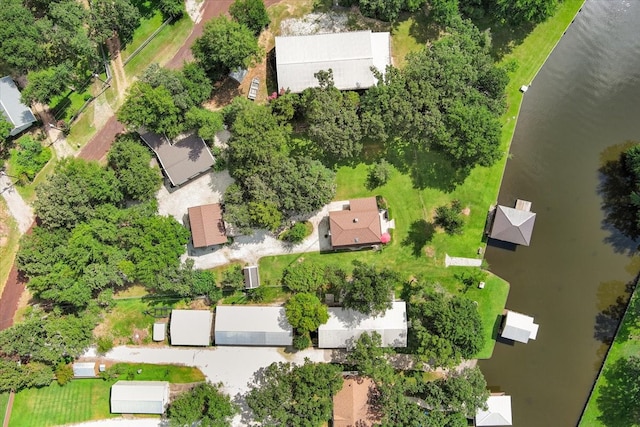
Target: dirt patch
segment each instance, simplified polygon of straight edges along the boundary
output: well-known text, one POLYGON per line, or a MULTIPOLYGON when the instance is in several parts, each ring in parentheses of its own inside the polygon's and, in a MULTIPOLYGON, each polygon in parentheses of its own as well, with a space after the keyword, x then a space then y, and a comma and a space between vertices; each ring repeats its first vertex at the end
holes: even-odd
POLYGON ((209 310, 210 306, 207 304, 205 299, 198 299, 189 303, 189 308, 195 310, 209 310))
MULTIPOLYGON (((204 107, 213 111, 218 110, 229 104, 233 99, 246 93, 236 81, 228 77, 227 77, 214 89, 214 93, 211 99, 204 104, 204 107)), ((250 80, 248 73, 243 81, 250 80)))
POLYGON ((431 246, 427 246, 424 250, 427 257, 431 258, 435 258, 435 248, 431 246))
POLYGON ((10 221, 10 216, 7 210, 2 203, 0 206, 0 247, 5 247, 8 243, 9 234, 11 229, 9 225, 10 221))
POLYGON ((469 207, 465 207, 462 211, 461 213, 466 216, 469 216, 471 212, 471 209, 469 207))
POLYGON ((131 340, 134 344, 139 345, 144 344, 147 340, 148 342, 149 335, 149 331, 146 329, 140 329, 134 328, 132 333, 131 340))

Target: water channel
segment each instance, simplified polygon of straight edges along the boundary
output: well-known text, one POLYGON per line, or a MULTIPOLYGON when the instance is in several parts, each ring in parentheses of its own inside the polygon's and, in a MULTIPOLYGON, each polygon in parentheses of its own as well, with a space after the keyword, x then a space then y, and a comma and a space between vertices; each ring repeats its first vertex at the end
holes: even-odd
POLYGON ((491 389, 512 395, 513 425, 519 427, 576 426, 607 347, 595 337, 597 315, 623 293, 624 287, 640 269, 640 262, 628 254, 637 246, 603 223, 602 196, 597 192, 601 179, 598 170, 604 157, 629 140, 640 141, 640 0, 588 0, 526 93, 499 196, 499 203, 512 207, 516 198, 532 201, 532 210, 538 214, 530 247, 519 247, 514 251, 489 246, 486 254, 491 270, 512 283, 507 308, 534 316, 540 328, 537 340, 515 345, 497 344, 492 359, 479 363, 491 389))

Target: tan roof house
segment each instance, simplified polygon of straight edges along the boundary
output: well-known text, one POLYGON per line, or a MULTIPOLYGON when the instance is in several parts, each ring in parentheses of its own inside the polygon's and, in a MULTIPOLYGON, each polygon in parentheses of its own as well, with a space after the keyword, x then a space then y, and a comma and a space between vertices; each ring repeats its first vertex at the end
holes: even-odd
POLYGON ((333 397, 333 427, 367 427, 372 426, 379 420, 369 402, 370 391, 375 389, 375 384, 371 379, 362 377, 348 377, 344 379, 342 389, 333 397))
POLYGON ((222 244, 227 242, 225 226, 222 215, 222 210, 220 204, 215 203, 188 208, 188 213, 193 243, 194 248, 199 248, 222 244))
POLYGON ((331 244, 333 248, 338 248, 373 245, 382 243, 382 227, 380 214, 375 197, 370 197, 350 200, 347 208, 339 211, 333 211, 329 212, 331 244))

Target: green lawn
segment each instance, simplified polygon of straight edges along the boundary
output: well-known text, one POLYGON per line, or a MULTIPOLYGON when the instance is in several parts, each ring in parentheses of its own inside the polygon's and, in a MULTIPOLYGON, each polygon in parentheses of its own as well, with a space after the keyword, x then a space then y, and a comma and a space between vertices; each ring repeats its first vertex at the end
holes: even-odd
MULTIPOLYGON (((37 389, 24 390, 16 394, 9 426, 24 427, 45 427, 115 417, 120 415, 110 413, 109 399, 111 386, 116 380, 106 381, 99 379, 76 379, 62 387, 54 382, 48 387, 37 389)), ((190 383, 204 380, 204 376, 199 369, 190 367, 167 365, 129 364, 119 364, 126 367, 126 373, 120 377, 125 380, 164 380, 174 383, 190 383), (141 374, 136 374, 138 369, 142 370, 141 374)))
POLYGON ((631 298, 630 302, 617 334, 611 347, 608 352, 601 371, 600 372, 581 418, 579 426, 588 427, 608 425, 609 426, 627 426, 638 425, 638 421, 629 413, 629 419, 622 423, 616 422, 604 423, 601 419, 612 421, 606 414, 603 414, 599 405, 603 402, 610 404, 623 396, 623 394, 612 396, 603 395, 603 391, 608 382, 605 373, 621 359, 633 355, 638 356, 640 353, 640 296, 637 289, 631 298))
POLYGON ((140 21, 140 25, 134 32, 132 40, 121 52, 123 60, 126 60, 153 32, 159 28, 164 21, 162 14, 159 10, 156 9, 155 13, 147 17, 143 17, 140 21))
POLYGON ((4 424, 4 418, 8 402, 9 397, 9 393, 0 393, 0 424, 4 424))
MULTIPOLYGON (((24 185, 16 185, 15 187, 22 198, 30 205, 36 199, 35 190, 38 185, 46 180, 48 176, 52 173, 58 160, 54 149, 52 151, 52 157, 48 162, 35 177, 33 181, 24 185)), ((8 174, 13 175, 11 166, 11 162, 9 162, 8 174)))
POLYGON ((193 27, 193 23, 189 17, 185 14, 180 20, 175 21, 168 25, 135 57, 125 66, 125 70, 126 74, 129 79, 139 75, 146 67, 152 63, 156 63, 163 64, 173 57, 189 36, 193 27))
POLYGON ((98 336, 105 336, 113 338, 116 344, 134 344, 133 336, 134 329, 146 331, 148 335, 142 342, 147 344, 151 342, 151 338, 152 326, 156 320, 152 315, 144 313, 154 307, 168 306, 173 308, 178 305, 181 301, 175 298, 167 299, 161 299, 145 297, 135 298, 116 300, 115 307, 109 312, 105 314, 104 320, 99 328, 98 336))

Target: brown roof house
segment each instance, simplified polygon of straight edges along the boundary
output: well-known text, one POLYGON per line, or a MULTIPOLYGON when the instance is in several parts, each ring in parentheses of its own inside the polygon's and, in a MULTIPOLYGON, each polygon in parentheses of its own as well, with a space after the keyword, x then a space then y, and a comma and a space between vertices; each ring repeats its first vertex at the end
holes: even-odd
POLYGON ((192 207, 188 208, 188 214, 194 248, 201 248, 210 246, 223 244, 227 242, 225 226, 222 216, 221 205, 216 203, 192 207))
POLYGON ((382 243, 387 243, 388 239, 382 238, 389 236, 386 232, 386 228, 393 228, 393 222, 384 220, 384 212, 379 210, 375 197, 369 197, 350 200, 348 205, 342 210, 329 212, 329 219, 331 242, 331 246, 335 249, 353 247, 362 247, 376 245, 382 243))
POLYGON ((370 400, 370 392, 375 390, 375 384, 371 379, 362 377, 346 377, 343 381, 343 388, 333 397, 333 427, 367 427, 372 426, 380 420, 371 404, 369 404, 370 400))

